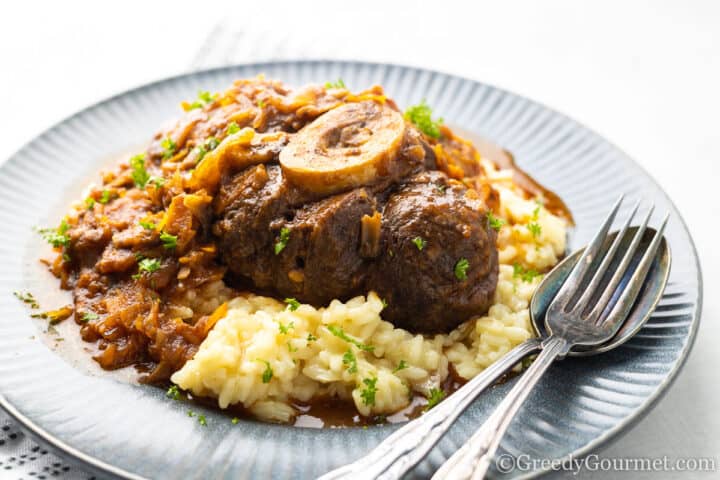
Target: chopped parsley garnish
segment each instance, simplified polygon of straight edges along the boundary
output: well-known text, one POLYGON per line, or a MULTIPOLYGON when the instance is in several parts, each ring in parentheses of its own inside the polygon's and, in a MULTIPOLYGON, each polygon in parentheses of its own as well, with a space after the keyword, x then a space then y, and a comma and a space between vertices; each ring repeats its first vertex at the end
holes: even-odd
POLYGON ((158 188, 160 188, 165 185, 166 181, 166 179, 162 177, 152 176, 151 176, 148 182, 149 183, 153 184, 158 188))
POLYGON ((234 425, 238 424, 239 423, 239 419, 238 417, 234 417, 231 419, 231 423, 234 425))
POLYGON ((181 393, 178 386, 177 385, 173 385, 167 390, 166 395, 166 397, 171 398, 174 400, 180 400, 181 396, 181 393))
POLYGON ((299 301, 294 298, 285 298, 284 301, 287 305, 287 309, 291 311, 293 311, 297 310, 300 306, 301 305, 299 301))
POLYGON ((417 128, 428 136, 436 139, 441 137, 440 125, 444 122, 442 118, 432 119, 432 109, 427 104, 425 98, 418 104, 407 108, 404 115, 406 119, 412 122, 417 128))
POLYGON ((425 408, 426 411, 431 409, 444 399, 446 393, 441 389, 431 388, 427 397, 428 402, 425 408))
POLYGON ((262 382, 265 383, 269 383, 273 377, 273 371, 271 367, 269 362, 264 360, 259 360, 257 361, 263 362, 266 366, 266 367, 262 374, 262 382))
POLYGON ((530 283, 537 277, 541 275, 540 273, 533 269, 526 269, 522 267, 518 262, 513 265, 513 276, 516 278, 520 278, 522 281, 530 283))
POLYGON ((294 347, 289 339, 286 343, 288 350, 291 353, 295 352, 298 350, 297 347, 294 347))
POLYGON ((308 343, 317 340, 317 337, 312 334, 313 333, 308 333, 307 338, 308 339, 306 339, 308 343))
POLYGON ((397 367, 393 369, 393 373, 397 372, 404 369, 408 368, 408 365, 406 361, 401 359, 397 367))
POLYGON ((38 309, 39 305, 33 294, 29 292, 24 293, 18 292, 20 291, 16 291, 12 294, 22 302, 29 305, 31 309, 38 309))
POLYGON ((86 207, 88 210, 92 210, 96 202, 94 198, 90 197, 88 197, 85 199, 85 203, 86 207))
POLYGON ((177 236, 168 233, 164 231, 160 235, 160 239, 162 243, 164 248, 168 250, 175 249, 177 245, 177 236))
POLYGON ((199 415, 198 418, 198 423, 202 426, 207 426, 207 424, 206 417, 203 415, 199 415))
POLYGON ((542 229, 538 222, 532 222, 527 224, 527 228, 530 232, 532 236, 536 238, 540 236, 542 231, 542 229))
POLYGON ((361 391, 361 396, 362 400, 365 405, 370 406, 375 405, 375 398, 377 390, 376 384, 378 379, 375 377, 373 378, 366 378, 362 380, 366 387, 361 391))
POLYGON ((290 231, 287 227, 283 227, 280 232, 280 236, 278 241, 274 244, 274 252, 277 256, 286 246, 290 238, 290 231))
POLYGON ((190 417, 194 417, 195 415, 195 414, 192 410, 188 410, 187 415, 190 417))
POLYGON ((111 197, 111 192, 108 190, 104 190, 101 192, 101 196, 98 201, 102 204, 106 204, 110 201, 111 197))
POLYGON ((259 108, 263 108, 264 106, 264 101, 261 99, 259 99, 257 103, 257 105, 259 108))
POLYGON ((343 364, 347 366, 347 371, 350 373, 357 373, 357 361, 355 356, 351 349, 348 349, 343 355, 342 360, 343 364))
POLYGON ((361 350, 371 352, 374 350, 374 346, 370 345, 367 345, 348 335, 347 335, 341 327, 334 325, 328 325, 327 328, 333 335, 345 341, 354 345, 361 350))
POLYGON ((46 241, 56 248, 69 245, 70 237, 66 234, 69 229, 69 225, 64 218, 57 229, 48 228, 42 229, 38 229, 38 231, 46 241))
POLYGON ((204 144, 202 144, 195 147, 195 151, 197 152, 197 157, 198 157, 197 161, 198 165, 204 158, 208 151, 204 144))
POLYGON ((200 90, 198 94, 197 100, 190 104, 187 108, 188 110, 193 109, 201 108, 213 102, 218 96, 218 94, 211 95, 209 91, 204 91, 200 90))
POLYGON ((466 258, 462 258, 455 264, 454 271, 455 277, 459 280, 463 281, 467 279, 467 271, 469 267, 469 262, 466 258))
POLYGON ((542 229, 538 222, 539 214, 542 205, 538 205, 533 211, 532 216, 532 221, 527 224, 527 227, 533 237, 537 238, 541 235, 542 229))
POLYGON ((488 221, 491 228, 496 229, 494 230, 499 231, 506 222, 502 219, 493 215, 492 211, 488 211, 487 214, 488 221))
POLYGON ((436 188, 439 192, 444 194, 447 188, 447 185, 443 184, 436 184, 435 186, 436 188))
POLYGON ((278 323, 278 325, 280 333, 284 334, 288 334, 289 330, 294 328, 294 322, 291 321, 290 323, 286 325, 281 322, 278 323))
POLYGON ((387 308, 388 304, 388 302, 383 298, 382 300, 381 298, 381 304, 382 302, 383 309, 387 308))
POLYGON ((139 221, 139 225, 143 228, 147 230, 153 230, 156 228, 156 224, 152 222, 148 221, 141 221, 143 220, 139 221))
POLYGON ((159 259, 151 258, 144 258, 139 261, 138 266, 138 273, 132 276, 135 279, 139 278, 143 272, 152 273, 160 269, 161 263, 159 259))
POLYGON ((85 312, 82 316, 81 320, 83 323, 87 323, 87 322, 96 320, 100 317, 94 312, 85 312))
POLYGON ((226 128, 227 135, 231 135, 240 131, 240 128, 238 124, 234 121, 228 124, 226 128))
POLYGON ((147 171, 145 167, 145 154, 141 153, 132 157, 130 160, 130 166, 132 170, 131 177, 137 188, 141 189, 145 187, 150 178, 150 176, 147 171))
POLYGON ((167 137, 161 141, 161 146, 164 150, 163 155, 163 159, 168 159, 174 156, 176 152, 177 146, 174 140, 169 137, 167 137))
POLYGON ((423 237, 417 236, 412 241, 420 252, 421 251, 423 250, 427 243, 427 241, 422 238, 423 237))
POLYGON ((335 88, 346 88, 346 86, 342 78, 338 78, 335 82, 327 82, 325 83, 325 87, 326 89, 335 88))

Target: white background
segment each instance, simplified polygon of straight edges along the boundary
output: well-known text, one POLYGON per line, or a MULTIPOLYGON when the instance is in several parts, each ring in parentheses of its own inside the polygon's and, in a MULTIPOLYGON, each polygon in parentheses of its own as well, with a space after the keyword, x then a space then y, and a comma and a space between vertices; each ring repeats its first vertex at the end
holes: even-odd
MULTIPOLYGON (((334 1, 191 2, 175 1, 71 2, 3 2, 0 8, 0 162, 44 129, 81 108, 125 89, 200 66, 277 58, 314 57, 374 60, 425 66, 492 83, 533 98, 571 115, 618 145, 645 167, 669 193, 687 222, 699 249, 705 284, 705 306, 697 344, 681 376, 664 399, 647 418, 602 453, 610 457, 700 456, 713 457, 720 463, 719 365, 720 261, 718 242, 720 206, 720 1, 548 1, 462 2, 334 1), (213 29, 223 35, 222 50, 211 52, 202 48, 213 29)), ((676 475, 680 478, 694 478, 694 474, 676 475)), ((651 477, 671 478, 670 473, 651 477)))

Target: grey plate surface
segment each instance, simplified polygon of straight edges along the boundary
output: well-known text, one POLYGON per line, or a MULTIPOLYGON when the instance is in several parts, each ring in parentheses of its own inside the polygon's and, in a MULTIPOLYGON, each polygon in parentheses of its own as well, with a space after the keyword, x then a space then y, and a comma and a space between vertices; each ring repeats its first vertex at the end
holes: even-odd
MULTIPOLYGON (((499 454, 526 455, 530 458, 557 459, 583 455, 600 447, 643 416, 670 385, 687 356, 697 330, 702 294, 701 274, 693 242, 677 210, 656 182, 623 152, 579 123, 534 101, 482 83, 450 75, 404 66, 335 61, 293 61, 229 67, 178 76, 134 89, 79 112, 40 135, 0 167, 0 246, 0 404, 32 435, 91 470, 122 478, 182 479, 311 478, 357 458, 390 433, 394 427, 374 427, 367 429, 303 429, 245 421, 233 426, 224 415, 192 406, 194 411, 207 415, 207 428, 187 416, 188 405, 167 400, 161 390, 127 383, 88 371, 89 358, 74 361, 41 341, 41 324, 28 318, 28 310, 11 295, 14 290, 40 291, 55 286, 37 265, 39 242, 31 226, 57 224, 69 200, 80 197, 82 189, 109 157, 141 148, 162 123, 180 114, 179 100, 193 98, 199 89, 223 90, 235 79, 264 73, 294 86, 340 78, 354 91, 380 82, 402 108, 426 98, 436 113, 452 124, 489 138, 511 150, 522 167, 563 197, 578 221, 569 247, 583 246, 620 193, 655 202, 658 212, 671 211, 667 237, 673 253, 673 266, 667 290, 655 314, 634 339, 606 355, 557 362, 537 388, 505 437, 499 454)), ((410 477, 425 478, 464 442, 513 384, 512 380, 482 395, 410 477)), ((539 471, 495 472, 495 477, 536 475, 539 471)))

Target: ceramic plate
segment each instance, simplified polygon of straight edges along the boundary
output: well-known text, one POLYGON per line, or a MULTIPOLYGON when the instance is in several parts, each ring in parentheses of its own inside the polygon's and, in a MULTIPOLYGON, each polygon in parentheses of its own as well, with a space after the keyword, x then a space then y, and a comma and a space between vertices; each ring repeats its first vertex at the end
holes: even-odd
MULTIPOLYGON (((479 82, 427 70, 391 65, 350 62, 300 61, 236 66, 188 74, 139 87, 83 110, 40 135, 0 167, 0 246, 0 404, 32 435, 60 453, 105 476, 125 478, 177 479, 312 478, 361 456, 398 427, 392 426, 317 430, 243 421, 233 426, 223 414, 191 406, 207 417, 207 428, 187 416, 188 405, 168 400, 160 389, 128 383, 121 376, 98 373, 76 335, 64 335, 64 341, 47 342, 46 324, 29 318, 29 311, 11 292, 25 289, 49 299, 56 285, 38 263, 38 250, 44 248, 32 226, 57 224, 71 198, 80 198, 82 189, 108 160, 142 147, 161 124, 180 113, 179 101, 194 97, 199 89, 222 90, 237 78, 263 73, 295 86, 341 78, 354 91, 379 82, 401 107, 425 99, 446 122, 495 141, 515 154, 519 165, 561 196, 574 212, 577 226, 570 238, 571 248, 585 244, 620 193, 657 204, 656 225, 662 211, 672 212, 666 235, 674 257, 668 288, 654 316, 634 339, 606 355, 558 362, 551 368, 511 426, 499 452, 548 459, 575 457, 594 451, 643 417, 669 386, 689 353, 698 326, 701 298, 701 274, 692 240, 676 208, 653 179, 617 147, 568 117, 531 100, 479 82)), ((512 380, 481 395, 409 478, 426 478, 467 439, 512 385, 512 380)), ((495 477, 533 475, 539 471, 502 473, 494 469, 495 477)))

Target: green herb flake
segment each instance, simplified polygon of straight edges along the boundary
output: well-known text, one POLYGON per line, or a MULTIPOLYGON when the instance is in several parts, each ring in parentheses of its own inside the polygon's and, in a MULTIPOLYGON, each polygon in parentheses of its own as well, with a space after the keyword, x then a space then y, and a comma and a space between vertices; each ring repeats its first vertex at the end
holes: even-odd
POLYGON ((90 197, 88 197, 85 199, 85 203, 87 210, 92 210, 96 202, 94 198, 90 197))
POLYGON ((206 417, 203 415, 199 415, 198 418, 198 423, 202 426, 204 427, 208 425, 207 424, 206 417))
POLYGON ((365 344, 354 338, 346 334, 342 328, 336 325, 328 325, 326 328, 335 336, 351 344, 364 351, 371 352, 374 350, 374 346, 365 344))
POLYGON ((308 333, 307 337, 306 339, 308 343, 312 342, 317 340, 317 337, 311 333, 308 333))
POLYGON ((138 266, 138 273, 133 276, 134 279, 139 279, 143 272, 151 273, 155 272, 160 269, 161 263, 159 259, 153 258, 144 258, 139 261, 138 266))
POLYGON ((347 371, 350 373, 357 373, 357 360, 354 354, 350 348, 343 354, 342 360, 343 364, 347 366, 347 371))
POLYGON ((531 222, 527 224, 527 228, 528 230, 534 238, 538 238, 541 235, 542 229, 539 223, 535 222, 531 222))
POLYGON ((19 291, 16 291, 12 294, 22 302, 30 306, 31 309, 38 309, 39 305, 32 293, 28 292, 23 293, 19 291))
POLYGON ((163 149, 163 159, 167 159, 171 158, 175 155, 177 148, 175 141, 169 137, 165 137, 161 142, 161 146, 163 149))
POLYGON ((164 231, 160 233, 160 240, 163 246, 167 250, 171 250, 177 248, 177 236, 168 233, 164 231))
POLYGON ((258 360, 258 361, 263 363, 267 366, 266 367, 262 374, 262 382, 265 383, 269 383, 273 377, 273 371, 269 362, 265 360, 258 360))
POLYGON ((455 264, 454 271, 455 277, 459 280, 463 281, 467 279, 467 271, 469 267, 469 262, 466 258, 462 258, 455 264))
POLYGON ((294 322, 291 321, 290 323, 286 325, 281 322, 278 323, 279 330, 281 334, 288 334, 289 330, 294 328, 294 322))
POLYGON ((257 102, 257 106, 260 108, 263 108, 265 104, 263 100, 261 99, 260 98, 257 102))
POLYGON ((150 178, 150 176, 147 171, 145 167, 145 154, 141 153, 134 156, 130 159, 131 177, 137 188, 143 189, 150 178))
POLYGON ((293 298, 285 298, 284 301, 287 305, 287 309, 291 311, 295 311, 299 308, 301 304, 297 299, 293 298))
POLYGON ((99 318, 98 314, 94 312, 88 311, 83 314, 81 320, 82 323, 86 323, 88 322, 97 320, 99 318))
POLYGON ((494 216, 492 212, 488 210, 487 214, 488 222, 491 228, 492 228, 497 231, 501 230, 502 226, 504 226, 506 222, 501 218, 494 216))
POLYGON ((416 246, 419 251, 422 251, 425 247, 427 243, 428 242, 421 237, 419 235, 412 240, 412 243, 416 246))
POLYGON ((346 88, 346 86, 342 78, 338 78, 335 82, 326 82, 325 84, 325 88, 327 89, 336 88, 346 88))
POLYGON ((217 93, 213 95, 209 91, 205 91, 202 90, 198 92, 197 99, 189 105, 188 109, 196 109, 201 108, 207 105, 213 103, 217 99, 219 95, 217 93))
POLYGON ((373 378, 367 378, 363 379, 363 383, 366 387, 361 390, 361 396, 363 403, 367 406, 371 406, 375 405, 375 397, 377 392, 377 388, 376 384, 378 379, 375 377, 373 378))
POLYGON ((217 138, 213 136, 214 137, 209 137, 205 142, 204 144, 208 151, 214 150, 218 146, 220 142, 217 138))
POLYGON ((290 340, 289 339, 286 343, 287 347, 289 352, 292 353, 296 352, 298 349, 298 348, 293 346, 290 340))
POLYGON ((533 269, 526 269, 522 267, 518 262, 513 265, 513 275, 515 278, 519 278, 523 281, 529 283, 533 281, 537 277, 541 275, 540 273, 533 269))
POLYGON ((152 176, 151 176, 148 182, 148 183, 152 184, 156 186, 156 188, 160 188, 164 186, 166 182, 166 179, 162 177, 152 176))
POLYGON ((430 410, 443 400, 446 394, 442 389, 435 388, 431 388, 428 394, 427 398, 428 402, 425 408, 425 412, 426 411, 430 410))
POLYGON ((240 127, 234 120, 227 125, 226 130, 226 134, 230 135, 234 134, 240 131, 240 127))
POLYGON ((152 222, 148 221, 141 221, 143 220, 139 221, 139 224, 143 229, 148 230, 153 230, 156 228, 156 224, 152 222))
POLYGON ((64 218, 57 229, 49 228, 39 229, 37 230, 45 240, 55 248, 68 246, 70 241, 70 237, 66 234, 69 229, 69 225, 64 218))
POLYGON ((165 396, 174 400, 179 401, 181 397, 181 393, 179 387, 176 385, 172 385, 167 391, 165 396))
POLYGON ((274 252, 276 256, 281 253, 287 245, 290 238, 290 230, 284 226, 281 230, 279 240, 275 243, 274 248, 274 252))
POLYGON ((239 419, 238 417, 234 417, 231 419, 231 423, 234 425, 238 424, 239 423, 239 419))
POLYGON ((427 104, 425 98, 418 104, 407 108, 404 115, 406 119, 413 123, 417 128, 428 136, 436 139, 441 137, 440 125, 443 123, 442 117, 435 120, 432 119, 432 109, 427 104))
POLYGON ((400 360, 400 361, 397 367, 393 369, 393 371, 391 372, 395 373, 401 370, 408 368, 409 366, 405 360, 400 360))
POLYGON ((111 199, 112 195, 110 191, 106 189, 103 189, 101 193, 100 199, 97 201, 102 204, 104 204, 103 205, 108 203, 111 199))
POLYGON ((190 417, 194 417, 195 415, 195 414, 192 410, 188 410, 187 414, 189 418, 190 417))

